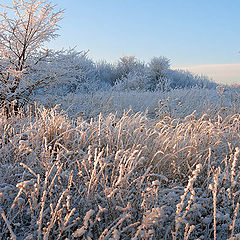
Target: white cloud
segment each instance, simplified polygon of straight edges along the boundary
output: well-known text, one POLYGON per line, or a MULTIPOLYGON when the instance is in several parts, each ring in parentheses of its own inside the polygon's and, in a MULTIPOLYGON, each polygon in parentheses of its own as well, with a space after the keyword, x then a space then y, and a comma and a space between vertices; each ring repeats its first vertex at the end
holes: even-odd
POLYGON ((202 65, 182 66, 176 66, 171 68, 176 69, 180 69, 187 70, 194 73, 200 74, 207 76, 215 81, 219 83, 223 83, 230 84, 236 83, 240 84, 240 63, 235 63, 237 64, 216 64, 202 65))

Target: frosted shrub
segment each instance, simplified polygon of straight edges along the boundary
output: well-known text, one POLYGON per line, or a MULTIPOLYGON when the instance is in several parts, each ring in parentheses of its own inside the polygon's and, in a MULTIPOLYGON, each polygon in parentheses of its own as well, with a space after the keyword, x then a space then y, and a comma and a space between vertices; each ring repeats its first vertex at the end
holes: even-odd
POLYGON ((120 58, 117 64, 116 69, 117 74, 119 79, 126 77, 129 73, 141 68, 144 66, 143 63, 139 62, 135 57, 136 56, 125 56, 121 58, 120 58))
POLYGON ((128 73, 126 76, 127 77, 123 77, 119 80, 114 88, 114 89, 122 91, 128 91, 132 90, 143 91, 150 90, 151 88, 151 84, 152 80, 150 72, 149 73, 148 69, 142 68, 137 71, 133 71, 128 73))
POLYGON ((155 57, 153 58, 152 58, 149 64, 150 71, 152 72, 154 80, 154 84, 155 86, 153 89, 164 91, 168 90, 170 85, 170 80, 168 76, 168 72, 170 65, 170 60, 164 57, 158 57, 160 58, 155 57))
POLYGON ((68 50, 64 50, 53 52, 52 57, 47 63, 48 67, 40 66, 40 69, 46 69, 46 74, 50 75, 52 69, 54 69, 55 73, 52 80, 54 80, 52 84, 45 86, 39 93, 46 93, 59 96, 60 95, 65 95, 69 93, 81 93, 85 92, 90 93, 99 89, 100 85, 97 73, 97 70, 93 61, 88 58, 87 53, 89 52, 80 51, 82 52, 77 52, 73 49, 68 50))
POLYGON ((192 73, 188 71, 182 70, 173 70, 169 69, 167 74, 170 80, 170 88, 173 89, 178 89, 191 88, 196 87, 208 89, 215 89, 217 86, 217 84, 209 79, 208 77, 204 76, 200 76, 196 74, 192 73))
POLYGON ((134 57, 125 57, 121 58, 117 66, 116 71, 119 77, 114 88, 121 91, 130 90, 146 91, 151 89, 152 79, 152 77, 149 69, 144 63, 139 61, 134 57))
POLYGON ((105 61, 101 61, 96 63, 96 68, 99 80, 101 80, 101 84, 102 84, 104 89, 105 85, 104 87, 105 84, 108 89, 110 87, 108 86, 113 86, 116 82, 116 81, 119 76, 117 72, 117 70, 114 64, 108 63, 105 61))

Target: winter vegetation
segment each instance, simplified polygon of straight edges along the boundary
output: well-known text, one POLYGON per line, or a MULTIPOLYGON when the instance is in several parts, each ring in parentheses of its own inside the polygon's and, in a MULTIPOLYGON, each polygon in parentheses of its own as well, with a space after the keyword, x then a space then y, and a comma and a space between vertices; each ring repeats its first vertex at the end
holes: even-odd
POLYGON ((63 12, 46 0, 12 0, 12 6, 2 6, 0 14, 0 182, 0 239, 45 239, 99 239, 104 240, 137 239, 240 239, 239 201, 240 197, 240 86, 226 86, 218 85, 206 77, 170 68, 170 60, 164 57, 153 57, 149 64, 132 57, 121 57, 117 63, 95 62, 88 58, 88 51, 77 52, 73 49, 56 51, 44 48, 46 42, 57 37, 56 31, 63 12))

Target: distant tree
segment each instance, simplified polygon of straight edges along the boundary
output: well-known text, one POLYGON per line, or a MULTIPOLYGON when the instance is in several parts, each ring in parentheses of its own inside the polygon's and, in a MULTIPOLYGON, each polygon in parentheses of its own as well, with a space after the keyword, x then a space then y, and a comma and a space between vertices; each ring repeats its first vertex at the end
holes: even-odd
POLYGON ((103 60, 96 63, 96 68, 99 80, 101 81, 101 85, 102 85, 104 89, 105 87, 109 88, 109 86, 113 86, 116 82, 117 78, 118 78, 116 68, 114 64, 108 63, 105 61, 103 60))
POLYGON ((116 67, 116 71, 119 79, 126 77, 131 72, 135 71, 140 68, 143 67, 143 64, 138 61, 135 56, 123 56, 125 57, 121 57, 118 62, 116 67))
POLYGON ((195 87, 200 88, 204 88, 211 89, 216 88, 217 84, 210 80, 208 77, 204 76, 200 76, 196 74, 192 73, 188 71, 182 70, 169 70, 168 73, 169 78, 171 79, 170 83, 170 87, 173 89, 193 88, 195 87))
MULTIPOLYGON (((46 70, 43 74, 39 74, 38 69, 39 71, 38 65, 45 65, 46 68, 52 60, 53 52, 43 48, 43 44, 57 37, 56 32, 59 28, 57 24, 62 18, 63 10, 59 10, 55 11, 55 5, 51 4, 48 0, 12 0, 12 6, 5 6, 1 5, 0 20, 0 99, 2 103, 22 99, 24 94, 31 91, 36 88, 46 84, 53 79, 53 75, 46 74, 46 70), (27 77, 31 72, 34 76, 34 78, 27 77)), ((60 57, 61 53, 57 55, 60 57)))
POLYGON ((163 91, 166 91, 169 86, 169 79, 167 74, 170 66, 170 60, 164 57, 155 57, 153 58, 152 58, 149 64, 149 67, 152 73, 153 73, 153 77, 155 82, 156 88, 163 91))
POLYGON ((127 57, 126 56, 121 58, 120 59, 117 65, 116 70, 118 76, 118 80, 115 87, 119 90, 137 90, 146 91, 151 90, 152 78, 151 73, 145 63, 140 61, 133 56, 127 57))

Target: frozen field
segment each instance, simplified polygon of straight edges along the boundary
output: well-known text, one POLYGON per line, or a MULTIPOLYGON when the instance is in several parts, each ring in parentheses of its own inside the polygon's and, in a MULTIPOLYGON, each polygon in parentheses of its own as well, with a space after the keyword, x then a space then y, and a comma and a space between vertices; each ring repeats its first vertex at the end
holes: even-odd
MULTIPOLYGON (((145 93, 135 92, 101 93, 78 95, 68 95, 66 99, 57 99, 61 107, 55 108, 31 107, 8 118, 2 109, 0 124, 1 129, 0 200, 1 205, 0 234, 1 239, 42 239, 206 239, 238 239, 240 230, 239 211, 240 188, 239 183, 239 149, 240 135, 239 88, 226 89, 218 88, 218 90, 177 90, 164 93, 145 93), (65 109, 68 114, 61 112, 60 108, 65 109)), ((51 99, 45 98, 44 104, 48 106, 56 103, 51 99)))

